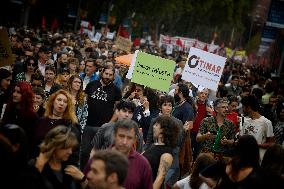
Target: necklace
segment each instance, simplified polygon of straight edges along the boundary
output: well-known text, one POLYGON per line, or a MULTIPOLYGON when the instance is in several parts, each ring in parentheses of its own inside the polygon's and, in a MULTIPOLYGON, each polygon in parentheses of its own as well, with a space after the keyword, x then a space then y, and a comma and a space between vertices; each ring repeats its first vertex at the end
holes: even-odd
POLYGON ((185 102, 187 101, 185 100, 182 101, 177 104, 178 108, 180 106, 185 102))

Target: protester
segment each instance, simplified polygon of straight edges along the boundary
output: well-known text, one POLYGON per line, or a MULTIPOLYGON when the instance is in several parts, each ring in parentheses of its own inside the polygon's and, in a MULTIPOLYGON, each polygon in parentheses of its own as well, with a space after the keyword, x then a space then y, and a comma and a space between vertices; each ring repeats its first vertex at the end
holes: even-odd
POLYGON ((31 78, 32 74, 34 74, 37 69, 38 69, 36 61, 34 58, 28 58, 24 61, 23 65, 24 67, 23 71, 25 72, 18 73, 15 78, 15 82, 22 81, 24 81, 31 82, 31 78))
POLYGON ((87 175, 88 181, 88 185, 90 189, 119 189, 123 188, 123 184, 126 178, 128 169, 128 161, 126 157, 122 154, 119 152, 114 151, 116 150, 103 150, 105 151, 100 151, 95 154, 92 158, 91 170, 89 171, 87 175), (102 178, 101 175, 105 175, 102 178))
POLYGON ((42 117, 44 114, 45 110, 44 106, 45 100, 45 93, 43 89, 44 88, 39 87, 35 87, 33 88, 34 96, 34 102, 33 100, 34 107, 34 111, 39 115, 37 116, 42 117))
MULTIPOLYGON (((74 105, 72 99, 72 98, 69 93, 63 90, 59 90, 50 96, 46 104, 46 109, 44 115, 39 121, 37 126, 35 135, 36 139, 36 143, 39 144, 44 138, 50 129, 57 127, 59 125, 64 125, 71 129, 76 135, 77 139, 80 144, 81 136, 80 129, 74 109, 74 105)), ((77 148, 72 156, 72 163, 76 165, 80 164, 79 163, 79 152, 80 150, 81 149, 77 148)), ((35 152, 37 149, 36 147, 35 152)))
POLYGON ((210 189, 210 187, 204 182, 200 176, 200 173, 206 168, 212 165, 216 162, 213 157, 205 153, 200 153, 197 157, 195 162, 194 162, 191 174, 183 179, 176 182, 173 188, 176 189, 210 189))
POLYGON ((173 162, 173 156, 172 154, 173 150, 176 146, 178 133, 179 133, 179 127, 176 121, 168 116, 162 115, 155 120, 153 127, 153 134, 155 143, 148 148, 143 154, 148 160, 152 168, 153 180, 154 181, 153 188, 155 189, 164 188, 165 184, 164 185, 164 180, 167 173, 173 162))
POLYGON ((1 120, 4 114, 7 102, 8 102, 10 89, 12 77, 12 73, 6 69, 2 68, 0 70, 0 103, 1 113, 0 120, 1 120))
POLYGON ((36 126, 39 118, 38 116, 34 111, 33 101, 34 95, 31 85, 27 82, 23 81, 17 83, 13 89, 13 92, 11 97, 10 98, 8 103, 2 120, 3 124, 15 124, 22 128, 26 133, 28 141, 28 152, 30 158, 33 150, 32 148, 35 144, 35 137, 36 126))
MULTIPOLYGON (((123 186, 127 189, 142 189, 146 188, 153 189, 153 184, 151 167, 149 163, 145 157, 139 153, 135 151, 134 146, 136 139, 137 134, 138 136, 138 126, 136 122, 132 120, 126 119, 124 120, 120 120, 115 123, 114 130, 114 144, 111 150, 117 150, 125 155, 128 159, 129 164, 128 165, 128 173, 123 186)), ((90 169, 90 160, 84 171, 86 174, 90 169)))
POLYGON ((228 110, 228 102, 226 98, 218 98, 214 103, 214 108, 217 116, 208 117, 202 120, 196 139, 197 142, 202 142, 202 147, 201 152, 212 152, 215 158, 219 158, 225 156, 232 156, 232 146, 233 146, 236 133, 235 131, 235 127, 232 122, 225 118, 228 110))
POLYGON ((259 145, 260 149, 260 152, 261 160, 267 148, 274 143, 274 136, 273 129, 271 121, 266 118, 259 113, 259 105, 255 96, 251 95, 246 97, 242 98, 241 103, 242 103, 243 111, 248 117, 245 117, 244 124, 243 122, 243 127, 240 134, 247 134, 251 135, 255 137, 259 145))
POLYGON ((29 172, 24 177, 23 175, 22 187, 29 188, 49 188, 51 187, 57 189, 75 189, 80 187, 78 182, 76 185, 76 181, 70 175, 66 174, 66 169, 68 166, 67 162, 71 156, 73 149, 78 145, 78 141, 76 135, 72 132, 70 128, 63 126, 58 126, 48 131, 40 145, 40 152, 36 159, 29 161, 29 172))

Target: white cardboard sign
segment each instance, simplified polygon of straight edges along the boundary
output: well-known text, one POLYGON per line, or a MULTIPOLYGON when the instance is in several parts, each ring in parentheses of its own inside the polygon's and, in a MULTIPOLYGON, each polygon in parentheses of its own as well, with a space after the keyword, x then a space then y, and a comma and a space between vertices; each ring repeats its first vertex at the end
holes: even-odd
POLYGON ((184 70, 182 74, 182 79, 191 82, 195 83, 195 84, 203 86, 212 90, 217 91, 218 85, 225 65, 226 59, 225 57, 219 56, 199 49, 192 47, 191 46, 189 53, 187 61, 184 70))

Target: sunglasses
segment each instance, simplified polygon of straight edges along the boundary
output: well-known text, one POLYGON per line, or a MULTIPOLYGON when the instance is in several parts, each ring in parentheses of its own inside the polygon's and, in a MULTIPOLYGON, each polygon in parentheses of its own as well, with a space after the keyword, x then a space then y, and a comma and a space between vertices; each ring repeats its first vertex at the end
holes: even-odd
POLYGON ((28 66, 31 66, 36 67, 38 65, 35 63, 27 63, 28 66))
POLYGON ((40 84, 32 84, 32 87, 42 87, 42 85, 40 84))

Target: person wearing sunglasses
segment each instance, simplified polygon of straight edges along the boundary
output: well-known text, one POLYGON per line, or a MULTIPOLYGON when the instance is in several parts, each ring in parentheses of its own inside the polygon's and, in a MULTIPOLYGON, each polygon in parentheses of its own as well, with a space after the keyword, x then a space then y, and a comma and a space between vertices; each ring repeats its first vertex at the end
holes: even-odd
POLYGON ((20 81, 24 81, 31 82, 31 78, 32 74, 34 74, 38 67, 35 59, 31 57, 30 57, 26 59, 23 64, 24 68, 24 71, 20 73, 17 74, 15 78, 15 81, 16 83, 20 81))

